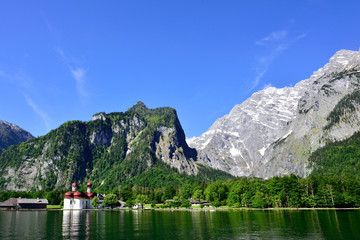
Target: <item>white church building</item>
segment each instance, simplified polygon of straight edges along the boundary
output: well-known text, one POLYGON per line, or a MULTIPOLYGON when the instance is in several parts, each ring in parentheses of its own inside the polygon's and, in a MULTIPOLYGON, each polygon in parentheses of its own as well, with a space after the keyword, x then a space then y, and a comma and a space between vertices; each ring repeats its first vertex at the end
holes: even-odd
POLYGON ((65 194, 64 203, 64 210, 74 210, 89 209, 94 208, 91 206, 91 202, 95 195, 91 192, 91 189, 92 185, 90 181, 87 185, 87 192, 81 192, 77 191, 78 186, 76 182, 75 181, 72 185, 72 191, 70 191, 65 194))

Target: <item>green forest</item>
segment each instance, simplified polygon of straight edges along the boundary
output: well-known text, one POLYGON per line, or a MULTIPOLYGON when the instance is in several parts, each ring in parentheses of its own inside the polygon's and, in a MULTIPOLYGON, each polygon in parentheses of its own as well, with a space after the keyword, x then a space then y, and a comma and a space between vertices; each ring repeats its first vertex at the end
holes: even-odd
MULTIPOLYGON (((111 196, 115 195, 117 200, 121 200, 126 202, 129 207, 140 201, 155 206, 155 204, 162 203, 169 199, 174 199, 170 204, 164 204, 165 207, 184 207, 189 206, 189 199, 204 200, 208 201, 214 207, 226 206, 236 208, 334 208, 351 208, 360 206, 360 179, 356 177, 335 176, 331 177, 325 176, 311 176, 307 178, 301 178, 291 174, 290 176, 276 177, 266 180, 242 178, 236 178, 225 180, 218 180, 208 184, 186 184, 179 186, 170 186, 155 188, 144 187, 135 185, 135 186, 120 187, 105 193, 111 196)), ((65 191, 40 191, 36 192, 0 192, 0 196, 1 202, 12 197, 43 198, 47 198, 50 204, 60 204, 64 197, 65 191)))
POLYGON ((337 176, 356 177, 360 177, 360 133, 358 132, 351 137, 343 141, 329 143, 324 147, 319 149, 313 153, 309 159, 309 167, 312 171, 312 175, 317 176, 337 176))

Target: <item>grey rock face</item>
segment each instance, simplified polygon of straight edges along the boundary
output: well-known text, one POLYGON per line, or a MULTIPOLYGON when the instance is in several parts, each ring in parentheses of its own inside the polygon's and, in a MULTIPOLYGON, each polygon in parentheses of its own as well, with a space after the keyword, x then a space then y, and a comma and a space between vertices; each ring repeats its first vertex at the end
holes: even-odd
POLYGON ((200 158, 206 163, 215 168, 226 171, 236 176, 249 176, 253 171, 262 161, 266 150, 273 142, 287 134, 286 130, 286 126, 291 119, 293 119, 297 111, 297 104, 302 95, 306 90, 308 83, 305 81, 298 84, 293 88, 288 88, 278 89, 271 87, 255 94, 243 103, 235 106, 229 114, 217 120, 209 130, 198 138, 194 139, 188 139, 188 144, 193 147, 199 150, 200 158))
POLYGON ((197 157, 197 153, 195 149, 190 149, 186 143, 184 134, 182 129, 177 129, 177 126, 173 127, 174 128, 162 127, 158 128, 154 137, 153 141, 151 145, 155 152, 157 158, 161 159, 164 162, 177 169, 181 173, 185 173, 189 175, 195 175, 199 172, 196 163, 197 157))
POLYGON ((359 104, 355 101, 349 100, 353 105, 350 112, 345 109, 339 122, 329 125, 329 116, 338 103, 358 89, 360 85, 360 52, 341 50, 335 54, 325 66, 314 73, 309 79, 301 81, 293 87, 287 87, 280 89, 272 87, 255 93, 247 100, 241 104, 235 106, 229 114, 217 120, 209 130, 197 138, 187 139, 189 146, 195 148, 199 151, 200 159, 212 167, 228 172, 235 176, 253 176, 265 178, 292 173, 302 176, 306 175, 312 170, 307 168, 307 160, 311 153, 329 141, 339 140, 349 137, 355 132, 359 130, 359 104))
POLYGON ((17 144, 31 139, 34 138, 30 133, 21 128, 14 124, 13 124, 3 121, 0 120, 0 153, 8 147, 12 145, 16 145, 17 144))

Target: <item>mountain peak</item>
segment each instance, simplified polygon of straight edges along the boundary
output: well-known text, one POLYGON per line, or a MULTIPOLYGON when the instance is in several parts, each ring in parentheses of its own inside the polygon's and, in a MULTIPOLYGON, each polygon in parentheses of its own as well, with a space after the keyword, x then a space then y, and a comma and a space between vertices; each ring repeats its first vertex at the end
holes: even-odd
POLYGON ((147 106, 143 103, 145 102, 139 101, 138 102, 137 101, 133 107, 134 108, 147 108, 147 106))
POLYGON ((145 104, 141 101, 136 102, 131 108, 130 108, 125 112, 130 112, 132 111, 140 113, 143 113, 147 111, 148 110, 149 110, 145 104))
POLYGON ((196 138, 187 139, 189 146, 197 149, 199 153, 199 160, 205 162, 211 167, 223 170, 235 176, 253 176, 266 178, 274 176, 293 173, 304 177, 309 172, 306 168, 307 160, 310 154, 327 141, 339 140, 349 136, 360 129, 357 116, 359 107, 357 93, 351 94, 359 86, 358 82, 360 70, 360 51, 340 50, 334 54, 326 65, 318 70, 308 79, 299 82, 293 87, 276 88, 271 86, 255 93, 242 103, 234 106, 230 113, 221 118, 217 119, 207 132, 196 138), (344 112, 344 105, 352 107, 351 111, 344 112), (332 128, 325 129, 326 126, 336 126, 332 128), (334 114, 333 122, 329 122, 334 114), (344 115, 339 117, 339 113, 344 115))
POLYGON ((318 77, 326 75, 333 72, 340 72, 342 71, 351 69, 355 67, 358 68, 360 65, 360 51, 344 50, 340 50, 334 54, 330 59, 328 63, 322 68, 318 69, 320 70, 315 71, 311 78, 318 78, 318 77))
POLYGON ((345 50, 341 50, 337 52, 336 52, 333 57, 331 57, 329 62, 331 63, 335 63, 339 64, 343 66, 345 66, 353 60, 358 60, 358 59, 360 56, 360 52, 358 51, 345 50), (354 59, 355 58, 357 59, 354 59))
POLYGON ((92 120, 93 121, 95 121, 99 119, 103 121, 107 120, 106 119, 106 115, 105 117, 106 113, 104 112, 99 112, 101 113, 97 113, 93 115, 92 120))
POLYGON ((17 125, 0 120, 0 153, 8 147, 12 145, 15 145, 21 142, 29 140, 33 138, 34 138, 31 134, 18 126, 17 125))

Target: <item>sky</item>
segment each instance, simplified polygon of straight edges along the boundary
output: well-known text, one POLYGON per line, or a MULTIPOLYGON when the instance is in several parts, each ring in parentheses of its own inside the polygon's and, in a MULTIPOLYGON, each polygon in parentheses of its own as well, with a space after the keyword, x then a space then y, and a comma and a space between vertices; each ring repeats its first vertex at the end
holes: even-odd
POLYGON ((313 72, 322 67, 338 50, 345 49, 358 51, 360 46, 360 16, 357 12, 360 7, 360 1, 301 0, 297 1, 251 1, 179 0, 80 1, 13 1, 3 0, 0 5, 0 119, 18 125, 36 136, 44 135, 69 120, 89 121, 94 114, 100 112, 124 112, 138 101, 142 101, 150 108, 169 106, 175 108, 187 137, 199 136, 211 126, 215 120, 229 113, 234 106, 243 102, 254 93, 269 86, 279 87, 292 86, 302 80, 309 78, 313 72))

